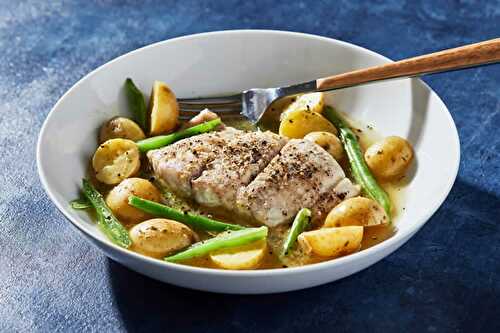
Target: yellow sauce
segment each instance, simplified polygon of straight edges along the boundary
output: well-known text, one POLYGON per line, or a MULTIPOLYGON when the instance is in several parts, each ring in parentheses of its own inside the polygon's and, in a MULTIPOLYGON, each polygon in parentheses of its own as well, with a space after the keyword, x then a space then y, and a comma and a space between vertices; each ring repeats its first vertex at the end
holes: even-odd
MULTIPOLYGON (((270 269, 299 266, 331 260, 331 258, 307 255, 303 253, 298 249, 289 254, 286 258, 279 259, 278 255, 289 227, 287 224, 276 228, 270 228, 268 238, 268 250, 261 265, 257 269, 270 269)), ((366 249, 384 241, 394 235, 396 231, 394 224, 389 225, 365 227, 360 251, 366 249)), ((402 204, 404 193, 405 179, 395 182, 381 183, 381 185, 388 194, 391 200, 393 207, 393 220, 396 220, 402 208, 402 204)), ((363 126, 358 122, 346 119, 357 135, 362 149, 366 150, 371 144, 383 138, 370 126, 363 126)), ((210 268, 218 268, 211 261, 209 257, 202 257, 182 262, 184 264, 194 266, 210 268)), ((225 121, 227 125, 242 129, 251 130, 255 127, 251 124, 243 120, 225 121)), ((236 223, 226 216, 219 215, 218 218, 229 223, 236 223)), ((344 170, 348 171, 348 162, 346 158, 341 163, 344 170)))
MULTIPOLYGON (((270 228, 268 238, 268 250, 261 265, 257 269, 266 269, 298 266, 330 260, 329 258, 307 255, 302 253, 300 249, 291 252, 287 257, 280 260, 278 254, 290 225, 284 225, 274 228, 270 228)), ((219 210, 211 211, 192 202, 178 197, 170 191, 164 189, 164 203, 168 206, 197 214, 207 215, 221 221, 251 226, 250 222, 239 219, 235 222, 233 214, 219 210)), ((396 231, 394 224, 382 226, 365 227, 362 243, 361 250, 371 247, 393 236, 396 231)), ((388 194, 393 204, 393 220, 395 220, 401 211, 404 197, 405 178, 397 182, 385 183, 381 184, 388 194)), ((363 125, 344 116, 358 137, 361 146, 363 150, 382 138, 371 126, 363 125)), ((249 131, 258 129, 254 125, 247 121, 239 119, 224 120, 225 125, 249 131)), ((217 268, 211 261, 209 257, 203 257, 181 262, 186 265, 210 268, 217 268)), ((99 191, 105 195, 112 188, 97 181, 90 165, 88 174, 89 178, 99 191)), ((151 175, 147 161, 143 159, 138 177, 150 179, 151 175)), ((213 237, 215 235, 205 232, 197 232, 201 240, 213 237)), ((339 162, 349 176, 349 170, 347 158, 339 162)), ((160 184, 155 181, 156 185, 161 188, 160 184)))

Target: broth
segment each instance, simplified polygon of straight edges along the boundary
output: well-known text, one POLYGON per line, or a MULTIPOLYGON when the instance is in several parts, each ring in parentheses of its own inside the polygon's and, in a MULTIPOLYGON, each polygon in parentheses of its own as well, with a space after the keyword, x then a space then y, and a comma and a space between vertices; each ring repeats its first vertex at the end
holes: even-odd
MULTIPOLYGON (((278 256, 285 237, 290 225, 284 225, 269 229, 268 240, 268 247, 263 261, 258 269, 270 269, 300 266, 308 264, 331 260, 333 258, 306 255, 297 250, 293 251, 285 258, 279 259, 278 256)), ((394 224, 384 226, 379 226, 365 227, 362 242, 361 250, 368 248, 382 242, 395 234, 396 230, 394 224)), ((376 141, 380 140, 383 137, 370 125, 363 126, 358 122, 352 120, 343 115, 358 136, 361 147, 364 150, 376 141)), ((393 205, 393 218, 395 219, 399 213, 402 207, 404 180, 399 182, 383 183, 381 185, 388 194, 393 205)), ((181 209, 189 209, 196 213, 207 214, 207 210, 201 208, 193 203, 187 204, 187 202, 178 198, 173 194, 169 192, 168 197, 171 205, 175 205, 176 200, 180 200, 184 202, 181 209)), ((224 121, 226 125, 240 129, 247 130, 255 130, 258 128, 247 121, 239 119, 230 119, 224 121)), ((218 268, 208 257, 203 257, 185 261, 182 263, 187 265, 210 268, 218 268)), ((242 220, 238 221, 234 221, 234 215, 226 214, 220 211, 208 212, 215 218, 225 222, 243 224, 248 225, 249 223, 242 220)), ((348 161, 344 160, 340 162, 344 170, 349 170, 348 165, 348 161)), ((202 239, 209 237, 209 234, 200 235, 202 239)))
MULTIPOLYGON (((261 265, 256 269, 270 269, 299 266, 331 260, 333 258, 305 255, 298 249, 291 251, 287 257, 279 259, 278 255, 290 225, 282 225, 274 228, 270 228, 267 240, 268 247, 261 265)), ((179 197, 165 187, 152 176, 147 160, 144 157, 141 161, 141 168, 138 177, 153 181, 158 188, 162 189, 165 204, 170 207, 196 214, 205 215, 224 222, 252 226, 252 221, 248 221, 238 217, 238 221, 234 220, 234 215, 219 209, 215 211, 201 206, 189 200, 179 197)), ((382 242, 395 234, 396 227, 392 224, 385 226, 373 226, 364 228, 361 251, 382 242)), ((362 124, 343 115, 358 137, 361 146, 363 150, 383 137, 371 126, 362 124)), ((401 213, 404 192, 405 180, 403 179, 397 182, 381 183, 382 187, 386 190, 393 204, 393 220, 401 213)), ((258 128, 248 121, 234 118, 224 120, 225 125, 249 131, 259 130, 258 128)), ((207 256, 184 261, 181 263, 192 266, 211 268, 217 268, 207 256)), ((107 194, 112 187, 98 182, 89 163, 88 175, 90 180, 103 195, 107 194)), ((205 240, 215 235, 207 232, 197 230, 200 239, 205 240)), ((348 162, 345 157, 340 163, 350 179, 348 162)), ((128 229, 133 225, 126 225, 128 229)))

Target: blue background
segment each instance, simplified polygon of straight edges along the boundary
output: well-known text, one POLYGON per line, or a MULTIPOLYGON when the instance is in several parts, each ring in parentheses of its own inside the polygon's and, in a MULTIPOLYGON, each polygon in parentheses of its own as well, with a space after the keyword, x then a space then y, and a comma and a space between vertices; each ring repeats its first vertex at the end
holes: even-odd
POLYGON ((137 274, 111 261, 82 239, 51 203, 42 189, 36 172, 35 147, 38 132, 47 114, 59 97, 86 73, 117 56, 150 43, 192 33, 225 29, 260 28, 308 32, 355 43, 396 59, 500 36, 500 1, 242 1, 4 1, 0 6, 0 331, 134 331, 152 329, 167 331, 259 331, 290 332, 308 329, 324 332, 364 331, 385 332, 500 331, 500 133, 500 65, 432 76, 425 79, 447 104, 457 124, 462 144, 462 158, 458 178, 446 202, 420 232, 398 251, 365 271, 337 282, 307 290, 268 296, 228 296, 191 291, 160 283, 137 274))

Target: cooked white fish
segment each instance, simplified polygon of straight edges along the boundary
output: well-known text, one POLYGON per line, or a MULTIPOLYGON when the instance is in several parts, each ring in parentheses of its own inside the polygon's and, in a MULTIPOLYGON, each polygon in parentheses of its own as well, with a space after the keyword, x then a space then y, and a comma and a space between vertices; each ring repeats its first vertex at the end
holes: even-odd
POLYGON ((219 152, 217 157, 207 164, 205 169, 200 176, 192 181, 192 190, 195 200, 200 204, 212 207, 222 207, 228 210, 234 209, 236 202, 237 192, 257 176, 286 143, 286 139, 270 132, 250 132, 239 135, 234 135, 219 152))
POLYGON ((201 175, 207 164, 218 156, 224 147, 231 138, 243 132, 230 128, 223 131, 207 133, 181 140, 173 144, 160 149, 149 151, 147 155, 155 175, 160 181, 170 189, 185 197, 190 197, 192 193, 191 188, 191 180, 201 175))
POLYGON ((166 185, 177 193, 190 198, 205 206, 221 207, 271 227, 290 222, 301 208, 307 207, 313 210, 313 222, 318 221, 332 208, 344 199, 359 194, 359 187, 352 184, 339 165, 331 155, 318 145, 310 141, 295 139, 288 141, 284 138, 270 132, 245 132, 229 128, 219 132, 209 133, 182 140, 164 148, 149 152, 148 156, 156 176, 166 185))
POLYGON ((291 221, 299 210, 304 207, 314 209, 315 205, 327 205, 322 201, 334 200, 338 201, 337 196, 333 195, 335 186, 345 179, 345 174, 339 164, 323 149, 315 143, 305 140, 294 139, 289 141, 282 149, 279 155, 275 157, 263 171, 246 187, 239 193, 237 203, 242 213, 250 216, 260 223, 273 227, 291 221))

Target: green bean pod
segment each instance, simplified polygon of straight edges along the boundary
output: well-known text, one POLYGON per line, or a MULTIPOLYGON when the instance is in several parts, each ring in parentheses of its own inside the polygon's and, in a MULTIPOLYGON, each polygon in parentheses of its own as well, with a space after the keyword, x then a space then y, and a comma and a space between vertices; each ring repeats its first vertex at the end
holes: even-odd
POLYGON ((83 187, 83 193, 92 205, 95 208, 98 220, 98 226, 107 237, 113 242, 121 247, 128 248, 132 243, 127 230, 118 220, 113 214, 109 207, 106 204, 102 196, 87 179, 82 179, 83 187))
POLYGON ((324 116, 338 128, 341 140, 342 141, 350 163, 352 174, 356 182, 360 185, 367 195, 379 203, 384 208, 390 220, 392 207, 390 199, 388 195, 384 190, 377 182, 375 178, 369 169, 364 159, 362 151, 356 136, 345 122, 335 113, 334 109, 327 105, 324 110, 324 116))
POLYGON ((129 107, 130 111, 134 115, 134 119, 144 131, 147 131, 147 110, 145 101, 144 96, 141 91, 137 88, 131 78, 127 78, 125 82, 125 89, 129 107))
POLYGON ((132 195, 129 198, 129 203, 130 205, 150 214, 158 217, 162 217, 174 220, 185 224, 193 228, 201 230, 212 231, 241 230, 246 228, 240 225, 226 223, 214 220, 207 217, 186 212, 181 211, 161 204, 132 195))
POLYGON ((194 244, 185 250, 172 256, 166 257, 165 260, 171 262, 181 261, 204 256, 216 250, 233 247, 242 246, 265 238, 268 232, 268 228, 264 226, 257 228, 247 228, 243 230, 225 232, 213 238, 200 242, 194 244))
POLYGON ((176 132, 166 135, 162 135, 149 138, 141 140, 137 142, 138 147, 141 152, 146 152, 150 150, 157 149, 168 145, 185 138, 204 133, 212 131, 222 123, 220 117, 189 128, 176 132))
POLYGON ((298 235, 304 231, 307 227, 310 221, 311 217, 311 211, 307 208, 303 208, 297 213, 283 245, 281 256, 286 256, 291 248, 293 247, 296 242, 298 235))

